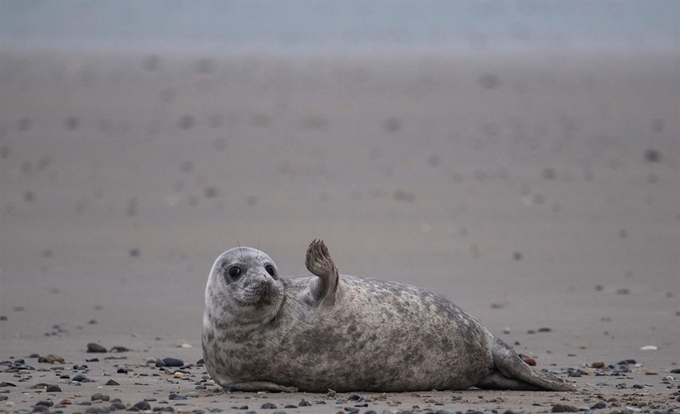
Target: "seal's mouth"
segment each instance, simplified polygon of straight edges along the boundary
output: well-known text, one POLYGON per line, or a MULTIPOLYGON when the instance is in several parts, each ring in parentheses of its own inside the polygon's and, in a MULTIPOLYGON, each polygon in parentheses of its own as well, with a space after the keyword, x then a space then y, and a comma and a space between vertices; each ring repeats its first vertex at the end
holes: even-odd
POLYGON ((259 283, 261 284, 252 285, 245 288, 237 295, 235 295, 235 299, 241 304, 247 306, 265 304, 263 305, 271 304, 276 295, 275 289, 268 283, 259 283))

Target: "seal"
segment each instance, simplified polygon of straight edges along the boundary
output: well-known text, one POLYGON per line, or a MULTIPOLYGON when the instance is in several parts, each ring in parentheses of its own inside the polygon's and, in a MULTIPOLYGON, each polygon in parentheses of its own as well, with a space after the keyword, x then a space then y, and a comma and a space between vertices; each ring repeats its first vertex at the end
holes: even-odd
POLYGON ((533 370, 506 344, 491 333, 474 318, 442 296, 405 284, 340 274, 323 241, 314 239, 307 250, 305 266, 314 276, 282 278, 273 260, 266 254, 256 249, 239 247, 226 251, 214 263, 206 286, 202 338, 204 361, 209 374, 222 387, 237 391, 290 391, 325 392, 331 389, 339 392, 358 391, 394 392, 428 390, 458 390, 473 387, 485 389, 572 391, 575 387, 547 372, 533 370))

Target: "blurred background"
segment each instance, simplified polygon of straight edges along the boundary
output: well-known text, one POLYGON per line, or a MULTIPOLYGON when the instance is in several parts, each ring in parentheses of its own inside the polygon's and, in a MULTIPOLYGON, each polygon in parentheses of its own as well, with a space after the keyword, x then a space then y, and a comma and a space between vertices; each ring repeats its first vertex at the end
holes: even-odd
POLYGON ((198 342, 205 283, 214 258, 239 243, 269 252, 283 274, 304 274, 304 252, 311 239, 324 238, 341 272, 407 282, 439 292, 480 318, 495 333, 507 326, 522 332, 547 323, 574 347, 605 329, 619 339, 668 341, 670 327, 678 325, 680 253, 680 1, 663 1, 144 1, 0 1, 0 314, 8 315, 9 329, 0 329, 0 335, 14 334, 30 321, 82 323, 95 314, 110 335, 144 332, 168 335, 168 320, 177 336, 198 342))

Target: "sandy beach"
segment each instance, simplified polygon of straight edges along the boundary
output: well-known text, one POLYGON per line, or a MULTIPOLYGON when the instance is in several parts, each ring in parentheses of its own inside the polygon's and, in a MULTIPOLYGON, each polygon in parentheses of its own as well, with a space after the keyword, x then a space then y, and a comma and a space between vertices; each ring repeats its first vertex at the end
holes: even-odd
POLYGON ((137 411, 336 413, 510 411, 678 412, 680 405, 680 82, 677 54, 569 52, 516 55, 412 53, 356 54, 198 53, 4 51, 0 58, 0 413, 105 413, 135 406, 137 411), (304 251, 314 237, 326 240, 341 273, 406 282, 442 294, 469 312, 519 352, 579 386, 575 393, 464 390, 396 394, 220 393, 199 361, 203 294, 209 269, 218 254, 239 244, 267 251, 284 275, 305 275, 304 251), (125 348, 125 352, 87 353, 89 343, 125 348), (180 358, 182 367, 155 366, 163 358, 180 358), (62 358, 50 363, 43 359, 51 354, 62 358))

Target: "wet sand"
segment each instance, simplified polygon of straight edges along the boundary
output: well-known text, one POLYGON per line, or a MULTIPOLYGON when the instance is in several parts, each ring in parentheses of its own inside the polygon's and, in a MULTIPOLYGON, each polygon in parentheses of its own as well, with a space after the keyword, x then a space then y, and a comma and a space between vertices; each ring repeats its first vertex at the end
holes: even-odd
POLYGON ((70 413, 111 406, 111 401, 80 405, 99 392, 130 405, 151 397, 150 408, 173 407, 175 411, 213 410, 269 412, 261 405, 268 401, 288 413, 337 412, 347 407, 378 411, 499 410, 550 412, 557 403, 588 410, 601 401, 606 412, 678 408, 680 356, 680 85, 676 56, 640 52, 635 54, 442 55, 430 54, 337 55, 25 52, 2 51, 0 55, 0 357, 0 381, 16 385, 0 387, 0 413, 30 412, 39 401, 53 401, 49 410, 70 413), (238 244, 265 249, 285 275, 304 275, 304 250, 313 238, 325 239, 342 273, 390 279, 428 288, 453 300, 518 351, 537 360, 537 366, 571 378, 581 390, 572 394, 467 390, 380 395, 356 392, 369 403, 347 394, 219 394, 201 365, 200 337, 204 287, 212 262, 221 252, 238 244), (99 354, 86 353, 90 342, 129 348, 130 352, 99 354), (154 360, 167 357, 182 358, 187 368, 156 368, 154 360), (60 355, 65 361, 52 366, 29 355, 60 355), (627 373, 616 373, 621 360, 633 360, 627 373), (36 384, 58 384, 62 392, 50 393, 36 384), (310 407, 283 408, 303 399, 313 403, 310 407), (79 372, 92 382, 72 383, 79 372), (605 369, 591 368, 593 362, 604 362, 605 369), (189 398, 170 400, 172 393, 189 398))

